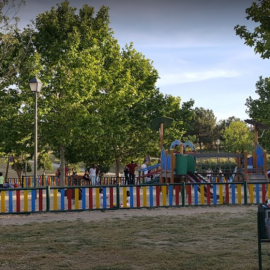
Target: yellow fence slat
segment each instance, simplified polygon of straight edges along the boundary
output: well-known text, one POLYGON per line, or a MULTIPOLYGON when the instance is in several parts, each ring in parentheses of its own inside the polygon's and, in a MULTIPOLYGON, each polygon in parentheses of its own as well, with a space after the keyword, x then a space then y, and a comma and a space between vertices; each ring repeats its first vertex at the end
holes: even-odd
POLYGON ((147 205, 147 197, 146 190, 146 186, 144 186, 143 189, 143 207, 146 207, 147 205))
POLYGON ((241 204, 241 184, 238 184, 237 186, 238 200, 238 204, 241 204))
POLYGON ((123 187, 123 207, 127 207, 127 193, 126 195, 127 191, 126 187, 123 187))
POLYGON ((79 190, 77 187, 75 190, 75 209, 78 210, 79 208, 79 190))
POLYGON ((99 195, 99 188, 95 188, 96 192, 96 208, 100 208, 100 204, 99 195))
POLYGON ((204 203, 204 185, 200 185, 200 189, 201 201, 202 206, 204 203))
POLYGON ((28 210, 28 190, 24 190, 24 211, 27 212, 28 210))
POLYGON ((166 206, 166 195, 167 187, 166 186, 162 186, 162 196, 163 206, 166 206))
POLYGON ((5 213, 5 191, 1 191, 1 212, 4 213, 5 213))
POLYGON ((54 189, 53 191, 54 197, 53 195, 54 200, 53 198, 54 204, 53 209, 56 211, 58 209, 57 200, 57 189, 54 189))
POLYGON ((219 185, 219 200, 220 204, 221 204, 225 203, 223 201, 223 185, 219 185))

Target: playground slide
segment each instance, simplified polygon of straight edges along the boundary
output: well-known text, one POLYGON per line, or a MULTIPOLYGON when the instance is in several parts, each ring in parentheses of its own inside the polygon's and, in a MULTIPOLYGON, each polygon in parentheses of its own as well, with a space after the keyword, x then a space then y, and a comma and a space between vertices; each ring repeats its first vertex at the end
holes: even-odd
MULTIPOLYGON (((192 183, 201 183, 205 181, 201 181, 199 177, 196 174, 189 172, 187 174, 187 179, 192 183)), ((207 188, 208 187, 204 186, 204 195, 207 196, 207 188)), ((211 198, 213 198, 213 194, 211 191, 210 194, 211 198)), ((219 198, 218 194, 217 196, 217 200, 219 198)), ((198 189, 199 191, 200 193, 200 189, 198 189)))
POLYGON ((160 178, 155 178, 151 180, 143 183, 140 185, 150 185, 159 184, 160 180, 160 178))

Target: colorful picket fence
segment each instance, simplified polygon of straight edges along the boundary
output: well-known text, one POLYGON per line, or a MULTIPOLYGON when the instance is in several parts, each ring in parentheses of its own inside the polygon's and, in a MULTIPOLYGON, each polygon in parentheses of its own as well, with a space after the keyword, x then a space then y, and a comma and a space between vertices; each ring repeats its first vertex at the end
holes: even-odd
POLYGON ((264 203, 269 197, 270 183, 264 182, 254 184, 245 182, 237 183, 184 183, 178 184, 167 184, 127 186, 118 185, 90 187, 89 186, 49 187, 5 189, 2 189, 0 195, 0 214, 45 212, 61 211, 59 212, 70 211, 81 211, 103 209, 115 209, 128 208, 132 209, 139 208, 166 207, 202 206, 223 205, 243 205, 264 203), (130 205, 127 204, 127 190, 130 194, 130 205))

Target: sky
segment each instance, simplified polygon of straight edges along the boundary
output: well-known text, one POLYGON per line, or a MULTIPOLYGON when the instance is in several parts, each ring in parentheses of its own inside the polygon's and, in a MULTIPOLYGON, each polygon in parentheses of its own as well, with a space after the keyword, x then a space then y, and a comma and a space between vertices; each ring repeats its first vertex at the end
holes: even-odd
MULTIPOLYGON (((237 25, 246 25, 251 31, 256 25, 247 20, 245 10, 252 5, 253 0, 131 0, 70 0, 70 5, 79 9, 85 4, 93 6, 97 12, 102 5, 108 6, 110 10, 110 26, 121 47, 133 42, 135 49, 153 61, 153 65, 158 71, 160 77, 156 85, 162 93, 181 97, 182 102, 186 102, 193 98, 195 102, 194 107, 202 107, 213 111, 218 120, 226 119, 232 115, 243 120, 249 118, 245 105, 246 99, 250 96, 254 99, 258 98, 255 85, 260 76, 265 77, 270 76, 270 60, 262 60, 259 55, 255 54, 253 48, 246 46, 239 36, 236 36, 234 28, 237 25)), ((21 19, 20 26, 24 27, 39 14, 48 11, 62 0, 26 0, 26 4, 18 14, 21 19)))

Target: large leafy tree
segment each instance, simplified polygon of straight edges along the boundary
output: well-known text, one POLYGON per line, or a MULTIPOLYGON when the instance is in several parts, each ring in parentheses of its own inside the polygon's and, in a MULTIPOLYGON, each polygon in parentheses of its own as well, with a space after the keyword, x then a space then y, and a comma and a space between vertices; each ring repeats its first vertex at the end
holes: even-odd
MULTIPOLYGON (((252 21, 256 23, 256 27, 251 31, 245 26, 241 26, 237 25, 235 28, 237 36, 238 35, 245 40, 245 44, 249 46, 254 48, 255 53, 257 53, 264 59, 270 59, 270 20, 269 16, 270 2, 269 0, 257 0, 252 3, 252 6, 246 9, 247 19, 252 21)), ((247 112, 251 118, 260 122, 270 125, 270 118, 269 97, 270 95, 269 78, 263 79, 261 76, 256 84, 256 92, 259 97, 254 100, 251 96, 246 100, 247 112)), ((266 148, 270 151, 269 129, 260 140, 260 143, 266 148)))
POLYGON ((245 44, 249 46, 254 48, 255 53, 258 53, 263 59, 270 58, 270 40, 269 36, 270 28, 270 20, 269 16, 270 0, 257 0, 252 3, 252 6, 246 9, 247 20, 251 20, 256 23, 255 28, 251 31, 245 26, 236 25, 235 28, 236 34, 245 40, 245 44))
POLYGON ((203 145, 210 144, 213 142, 214 138, 216 122, 216 118, 212 110, 206 109, 205 109, 201 107, 200 108, 196 107, 194 110, 194 114, 191 125, 190 126, 188 132, 187 130, 187 135, 195 136, 196 138, 196 143, 198 143, 201 151, 203 145))
MULTIPOLYGON (((18 80, 21 84, 22 93, 25 103, 22 109, 22 115, 33 115, 33 99, 27 95, 28 87, 26 83, 31 76, 38 74, 44 85, 39 101, 39 132, 40 130, 39 141, 40 149, 48 146, 61 156, 62 176, 66 157, 69 162, 83 161, 87 163, 94 162, 106 163, 114 161, 121 161, 146 154, 148 150, 155 147, 158 136, 150 130, 150 121, 161 115, 174 116, 183 122, 183 117, 188 111, 188 105, 183 111, 180 107, 180 99, 163 95, 155 87, 158 74, 151 61, 135 50, 131 44, 121 50, 109 26, 108 8, 103 6, 94 17, 94 8, 84 5, 77 14, 76 9, 69 6, 69 1, 65 1, 44 14, 38 15, 35 21, 35 27, 26 29, 24 33, 24 44, 31 43, 32 51, 26 64, 29 72, 21 72, 18 80), (154 145, 152 141, 156 141, 154 145)), ((178 124, 177 128, 183 129, 183 124, 178 124)), ((175 133, 179 134, 179 130, 175 129, 175 133)))
POLYGON ((240 121, 232 121, 229 125, 229 126, 225 128, 224 135, 223 134, 224 142, 224 150, 228 151, 229 152, 234 152, 234 153, 238 151, 243 153, 245 150, 250 151, 253 145, 252 146, 253 139, 253 135, 244 122, 240 121))
MULTIPOLYGON (((254 99, 250 97, 246 100, 247 112, 251 118, 257 121, 269 126, 270 128, 270 83, 269 78, 267 78, 263 79, 261 76, 259 80, 256 84, 256 91, 255 91, 258 96, 258 98, 254 99)), ((270 151, 270 131, 268 128, 260 139, 260 144, 269 151, 270 151)), ((262 130, 259 130, 260 135, 262 135, 262 130)))

